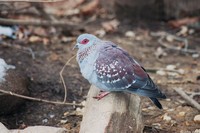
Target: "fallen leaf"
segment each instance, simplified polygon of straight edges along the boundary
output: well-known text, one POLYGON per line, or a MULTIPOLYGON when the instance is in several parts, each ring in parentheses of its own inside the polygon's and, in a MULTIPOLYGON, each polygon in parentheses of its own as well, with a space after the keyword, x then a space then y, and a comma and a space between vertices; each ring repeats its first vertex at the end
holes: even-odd
POLYGON ((87 4, 83 6, 82 7, 80 10, 82 14, 83 14, 87 15, 95 12, 99 5, 99 0, 93 0, 87 4))
POLYGON ((199 21, 199 17, 193 17, 191 18, 184 18, 176 20, 172 20, 168 22, 168 24, 176 28, 178 28, 184 25, 187 25, 192 24, 199 21))
POLYGON ((29 37, 29 42, 33 42, 31 43, 35 42, 38 42, 42 40, 39 36, 38 36, 32 35, 34 36, 29 37))
POLYGON ((103 29, 104 28, 106 32, 115 32, 117 29, 120 23, 118 20, 115 19, 107 22, 103 22, 102 25, 103 29))

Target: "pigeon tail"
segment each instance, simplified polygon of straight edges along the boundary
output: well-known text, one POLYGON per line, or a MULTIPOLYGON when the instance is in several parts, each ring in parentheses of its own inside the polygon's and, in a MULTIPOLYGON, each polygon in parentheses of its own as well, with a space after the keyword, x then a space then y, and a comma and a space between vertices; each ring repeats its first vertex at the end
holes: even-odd
POLYGON ((149 97, 152 101, 159 109, 163 109, 162 105, 161 104, 158 100, 159 99, 155 98, 149 97))

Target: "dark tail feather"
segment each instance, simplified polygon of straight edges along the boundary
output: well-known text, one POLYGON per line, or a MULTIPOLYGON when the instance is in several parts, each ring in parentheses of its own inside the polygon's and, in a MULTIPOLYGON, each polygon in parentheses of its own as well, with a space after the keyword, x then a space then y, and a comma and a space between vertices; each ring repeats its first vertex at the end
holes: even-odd
POLYGON ((153 102, 159 109, 163 109, 161 104, 158 100, 158 99, 150 97, 149 97, 153 102))

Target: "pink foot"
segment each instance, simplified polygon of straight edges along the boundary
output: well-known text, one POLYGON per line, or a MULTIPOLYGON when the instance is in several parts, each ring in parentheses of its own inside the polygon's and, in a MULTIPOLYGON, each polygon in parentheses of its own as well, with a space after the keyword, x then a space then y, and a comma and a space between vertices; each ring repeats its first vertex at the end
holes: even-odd
POLYGON ((107 92, 101 91, 100 92, 97 96, 93 97, 94 99, 101 100, 101 99, 106 96, 111 92, 107 92))

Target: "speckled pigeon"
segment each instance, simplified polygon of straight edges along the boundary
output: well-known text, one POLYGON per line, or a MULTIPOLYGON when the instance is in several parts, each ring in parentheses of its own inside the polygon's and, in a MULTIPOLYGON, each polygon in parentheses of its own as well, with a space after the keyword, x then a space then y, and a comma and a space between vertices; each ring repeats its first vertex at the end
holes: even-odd
POLYGON ((85 78, 92 84, 99 88, 101 91, 98 96, 94 97, 99 100, 113 91, 120 91, 132 93, 135 93, 139 95, 149 97, 158 108, 162 109, 162 105, 160 103, 157 98, 167 98, 158 88, 146 72, 144 68, 137 62, 124 50, 112 42, 108 41, 101 40, 95 36, 91 34, 81 34, 77 39, 77 43, 74 48, 78 48, 77 57, 77 61, 80 67, 81 72, 84 78, 85 78))

